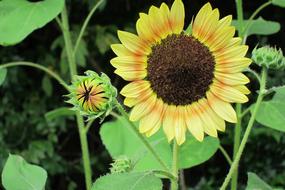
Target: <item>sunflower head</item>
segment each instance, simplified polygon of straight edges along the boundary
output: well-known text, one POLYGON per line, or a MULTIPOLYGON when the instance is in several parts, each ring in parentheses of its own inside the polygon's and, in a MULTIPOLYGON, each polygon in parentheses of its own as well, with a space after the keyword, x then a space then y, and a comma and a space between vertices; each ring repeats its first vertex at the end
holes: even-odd
POLYGON ((135 121, 140 120, 139 128, 140 132, 150 136, 158 131, 162 127, 169 141, 175 139, 179 145, 185 141, 185 134, 188 130, 197 140, 202 141, 205 133, 217 138, 217 131, 225 131, 225 121, 236 122, 236 114, 230 103, 243 103, 248 101, 246 94, 250 93, 245 85, 250 80, 241 72, 251 64, 251 60, 245 57, 248 47, 241 44, 241 38, 234 37, 235 29, 231 24, 232 16, 220 18, 219 9, 213 9, 209 3, 203 6, 191 24, 191 30, 183 31, 185 14, 182 0, 175 0, 170 9, 164 2, 160 7, 151 6, 148 13, 140 13, 136 25, 137 34, 122 31, 118 31, 118 36, 122 44, 112 44, 112 49, 117 56, 110 63, 116 68, 115 73, 130 82, 121 90, 121 94, 126 97, 124 101, 125 106, 133 107, 130 116, 130 120, 135 121))
POLYGON ((285 68, 285 59, 283 55, 283 53, 281 49, 274 48, 269 46, 265 46, 260 48, 255 48, 252 53, 252 60, 258 65, 262 67, 264 66, 265 67, 269 69, 279 70, 285 68))
POLYGON ((108 76, 103 73, 100 76, 96 73, 92 71, 86 71, 84 76, 76 76, 76 79, 72 83, 70 87, 70 91, 71 93, 67 96, 70 98, 67 102, 74 105, 73 109, 79 111, 80 111, 81 115, 86 116, 90 119, 99 117, 103 118, 108 115, 113 108, 114 107, 117 94, 116 89, 112 85, 108 76))

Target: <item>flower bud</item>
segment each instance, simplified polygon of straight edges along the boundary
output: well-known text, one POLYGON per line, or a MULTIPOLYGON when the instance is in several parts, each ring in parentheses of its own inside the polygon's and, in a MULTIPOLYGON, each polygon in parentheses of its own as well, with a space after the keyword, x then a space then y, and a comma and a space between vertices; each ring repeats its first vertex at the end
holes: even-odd
POLYGON ((113 163, 111 164, 112 168, 111 166, 110 170, 112 174, 117 173, 122 173, 129 172, 133 169, 133 165, 131 161, 131 160, 126 157, 122 157, 115 159, 113 163))
POLYGON ((117 92, 116 88, 112 86, 109 78, 106 74, 102 73, 100 77, 97 73, 91 71, 85 71, 86 76, 76 76, 70 87, 70 91, 71 93, 67 96, 70 98, 67 102, 73 104, 73 110, 79 111, 81 115, 86 116, 90 119, 99 117, 102 119, 109 114, 115 105, 116 100, 117 92))
POLYGON ((273 48, 268 46, 266 46, 259 48, 255 48, 252 53, 252 60, 258 65, 263 67, 263 66, 269 69, 279 70, 280 69, 284 69, 285 67, 285 58, 284 58, 282 50, 280 49, 273 48))

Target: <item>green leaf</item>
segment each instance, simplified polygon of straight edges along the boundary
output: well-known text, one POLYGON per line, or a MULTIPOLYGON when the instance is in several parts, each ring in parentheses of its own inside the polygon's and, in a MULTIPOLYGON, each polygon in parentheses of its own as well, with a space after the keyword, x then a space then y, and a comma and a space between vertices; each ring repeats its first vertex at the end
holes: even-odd
POLYGON ((69 108, 67 107, 60 107, 62 108, 58 108, 53 110, 46 113, 45 116, 46 120, 51 120, 55 119, 59 117, 71 116, 75 114, 75 112, 69 108))
POLYGON ((261 179, 254 173, 249 172, 248 175, 248 180, 246 190, 273 190, 270 186, 261 179))
MULTIPOLYGON (((262 102, 260 106, 256 116, 256 120, 263 125, 270 128, 275 129, 279 131, 285 132, 285 124, 284 126, 285 120, 285 104, 284 100, 285 96, 285 88, 281 88, 277 90, 276 89, 276 93, 272 99, 273 100, 262 102)), ((250 110, 253 111, 253 109, 250 110)))
POLYGON ((48 97, 50 97, 52 95, 53 89, 52 83, 49 77, 45 75, 42 80, 42 88, 48 97))
POLYGON ((216 138, 210 137, 208 136, 201 142, 198 141, 192 137, 193 138, 187 138, 187 141, 180 147, 179 152, 179 168, 189 168, 200 164, 206 161, 212 157, 215 154, 219 147, 219 140, 216 138))
POLYGON ((15 155, 9 155, 8 160, 7 160, 2 173, 2 183, 6 190, 43 190, 45 186, 47 175, 46 171, 42 168, 38 166, 27 163, 22 157, 15 155))
POLYGON ((0 3, 0 45, 13 45, 20 42, 24 39, 32 32, 37 29, 42 27, 52 20, 63 10, 64 0, 47 0, 36 2, 30 2, 26 0, 2 0, 0 3))
POLYGON ((6 68, 2 68, 1 70, 0 68, 0 86, 4 83, 7 73, 7 69, 6 68))
MULTIPOLYGON (((134 132, 130 130, 129 125, 122 117, 120 120, 109 122, 103 124, 100 130, 100 135, 103 142, 110 154, 114 158, 124 155, 128 157, 133 161, 137 162, 134 169, 137 171, 143 171, 157 169, 163 169, 153 156, 147 150, 144 145, 134 132)), ((189 168, 195 166, 204 162, 211 158, 217 150, 219 146, 219 142, 217 138, 206 137, 203 142, 199 142, 190 135, 187 135, 187 139, 185 143, 180 147, 179 166, 181 168, 189 168)), ((172 155, 171 146, 168 142, 162 130, 161 129, 158 133, 147 139, 147 140, 153 147, 157 153, 167 165, 167 166, 171 167, 172 159, 172 155)))
POLYGON ((279 7, 285 8, 285 0, 272 0, 272 4, 276 5, 277 6, 281 6, 279 7))
MULTIPOLYGON (((244 25, 249 27, 247 31, 245 31, 247 35, 247 36, 254 35, 269 35, 274 34, 278 32, 279 32, 280 28, 280 24, 277 22, 264 20, 263 18, 259 17, 258 19, 250 21, 246 20, 244 21, 244 25)), ((237 27, 238 23, 236 20, 233 20, 232 24, 237 27)))
POLYGON ((162 181, 151 172, 132 172, 130 173, 114 174, 110 174, 99 178, 93 185, 91 190, 162 190, 162 181))
MULTIPOLYGON (((137 162, 134 169, 138 171, 144 171, 152 169, 163 169, 154 157, 150 154, 141 141, 136 135, 130 128, 128 122, 121 117, 120 120, 110 121, 112 122, 106 122, 101 126, 100 133, 101 138, 104 144, 112 157, 115 158, 125 155, 135 162, 137 162)), ((164 135, 161 131, 146 140, 153 146, 153 147, 157 153, 166 163, 170 168, 171 162, 172 157, 171 148, 164 135)))

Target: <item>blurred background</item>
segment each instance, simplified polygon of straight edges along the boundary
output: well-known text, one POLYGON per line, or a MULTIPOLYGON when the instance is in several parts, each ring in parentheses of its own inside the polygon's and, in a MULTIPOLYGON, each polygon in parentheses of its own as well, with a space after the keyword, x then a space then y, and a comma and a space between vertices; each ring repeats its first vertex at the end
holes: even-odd
MULTIPOLYGON (((56 82, 40 71, 29 68, 17 67, 8 70, 8 76, 5 82, 0 88, 0 168, 1 172, 9 152, 22 155, 28 162, 40 165, 48 171, 48 179, 47 190, 71 190, 84 188, 84 177, 81 164, 81 153, 77 128, 73 117, 57 118, 50 120, 46 120, 45 113, 59 107, 66 106, 64 95, 68 93, 56 82)), ((107 0, 91 20, 83 41, 76 56, 81 74, 88 69, 98 72, 104 72, 110 76, 114 85, 119 89, 126 83, 113 73, 114 68, 109 64, 109 60, 115 56, 110 49, 110 44, 119 42, 115 33, 119 29, 135 32, 135 24, 139 12, 147 12, 151 5, 159 5, 164 1, 158 0, 107 0)), ((272 129, 261 127, 256 123, 252 133, 240 165, 240 190, 246 185, 248 171, 254 172, 273 186, 285 187, 285 135, 272 129)), ((12 47, 0 47, 0 64, 22 60, 34 62, 48 67, 55 71, 68 81, 69 77, 67 60, 63 46, 63 38, 57 23, 53 21, 43 28, 34 32, 20 44, 12 47)), ((209 190, 218 189, 228 171, 229 166, 219 150, 208 162, 184 171, 186 185, 196 190, 209 190)), ((281 25, 281 29, 278 33, 268 36, 249 36, 247 43, 250 47, 250 51, 257 45, 267 44, 280 47, 285 51, 285 10, 279 7, 271 6, 260 13, 262 17, 267 20, 278 21, 281 25)), ((98 177, 108 172, 112 160, 102 144, 98 133, 100 125, 95 122, 89 134, 89 140, 94 177, 98 177)), ((92 7, 98 1, 94 0, 71 0, 67 1, 71 25, 72 34, 76 37, 83 21, 92 7)), ((190 23, 192 18, 207 1, 203 0, 184 0, 186 11, 186 26, 190 23)), ((211 0, 211 5, 220 9, 221 17, 232 13, 236 18, 235 4, 234 0, 223 1, 219 0, 211 0)), ((220 134, 221 142, 225 149, 232 155, 233 127, 229 126, 226 134, 220 134)), ((249 17, 264 1, 260 0, 246 0, 244 4, 245 19, 249 17)), ((276 85, 285 84, 285 72, 275 72, 270 74, 269 85, 276 85)), ((248 87, 254 92, 250 95, 250 99, 254 99, 258 85, 253 77, 249 76, 252 80, 248 87)), ((167 4, 171 5, 173 0, 164 0, 167 4)), ((254 70, 259 71, 257 67, 251 66, 254 70)))

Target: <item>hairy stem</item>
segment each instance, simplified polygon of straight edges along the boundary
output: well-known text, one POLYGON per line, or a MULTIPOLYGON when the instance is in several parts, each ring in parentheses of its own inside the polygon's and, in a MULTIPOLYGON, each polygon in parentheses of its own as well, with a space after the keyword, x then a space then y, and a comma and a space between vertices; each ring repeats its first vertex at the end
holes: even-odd
POLYGON ((74 55, 72 56, 75 56, 80 43, 84 34, 88 24, 90 20, 96 11, 99 6, 104 2, 104 0, 100 0, 100 1, 95 4, 95 5, 91 10, 87 16, 83 24, 77 39, 75 44, 73 53, 74 55))
POLYGON ((219 149, 224 156, 227 161, 229 164, 230 166, 232 163, 232 161, 229 155, 225 149, 224 149, 220 144, 219 149))
MULTIPOLYGON (((85 129, 84 120, 83 122, 83 117, 77 111, 76 115, 77 123, 79 134, 81 146, 83 164, 85 179, 86 188, 87 190, 91 190, 92 182, 92 173, 90 160, 89 151, 88 145, 87 132, 85 129)), ((65 5, 64 8, 61 14, 62 24, 62 30, 64 38, 65 45, 69 66, 71 79, 73 79, 77 73, 77 68, 75 58, 75 56, 73 52, 73 47, 69 28, 69 24, 67 10, 65 5)))
POLYGON ((13 62, 2 64, 0 65, 0 69, 5 68, 13 67, 18 66, 26 66, 35 68, 43 71, 56 80, 66 89, 69 90, 68 87, 68 86, 64 80, 57 74, 53 71, 44 66, 43 66, 39 64, 34 63, 30 62, 21 61, 17 62, 13 62))
POLYGON ((234 173, 237 169, 240 159, 246 144, 252 128, 259 108, 262 101, 265 93, 266 91, 266 87, 267 69, 264 67, 263 67, 261 76, 260 91, 250 119, 246 129, 240 145, 235 158, 225 179, 220 189, 221 190, 225 190, 229 183, 234 173))
POLYGON ((174 176, 176 176, 176 180, 171 180, 171 190, 178 190, 178 155, 179 147, 176 141, 174 139, 173 146, 173 156, 172 171, 174 176))

